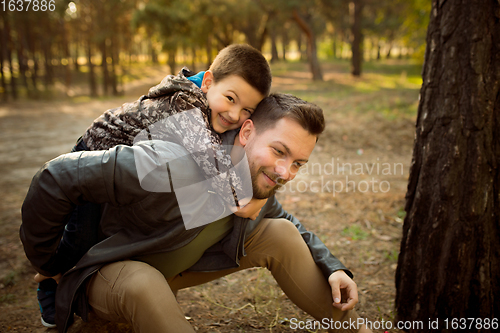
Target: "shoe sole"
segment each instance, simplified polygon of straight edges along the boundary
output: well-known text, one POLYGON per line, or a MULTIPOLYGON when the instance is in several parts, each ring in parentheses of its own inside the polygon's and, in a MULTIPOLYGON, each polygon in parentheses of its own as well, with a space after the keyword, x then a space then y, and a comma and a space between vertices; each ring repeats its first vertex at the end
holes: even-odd
POLYGON ((51 324, 44 321, 43 317, 41 317, 41 322, 44 327, 51 328, 55 328, 56 326, 56 324, 51 324))

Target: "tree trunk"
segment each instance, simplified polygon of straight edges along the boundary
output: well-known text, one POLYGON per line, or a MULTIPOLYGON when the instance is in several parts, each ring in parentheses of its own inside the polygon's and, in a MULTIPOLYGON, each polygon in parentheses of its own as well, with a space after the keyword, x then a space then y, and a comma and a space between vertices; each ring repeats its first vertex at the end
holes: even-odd
POLYGON ((89 73, 89 81, 90 93, 91 97, 97 97, 97 87, 94 68, 94 64, 92 62, 92 47, 90 37, 91 36, 87 36, 87 62, 89 73))
POLYGON ((387 59, 391 58, 393 45, 393 44, 392 40, 390 43, 389 41, 389 46, 387 51, 386 53, 386 57, 387 59))
POLYGON ((69 43, 68 32, 66 27, 66 23, 62 18, 59 21, 61 31, 62 41, 61 40, 62 46, 62 54, 64 59, 66 59, 66 63, 61 65, 64 69, 65 85, 66 95, 70 96, 72 78, 71 73, 71 66, 70 64, 72 59, 71 57, 69 43))
POLYGON ((101 42, 100 46, 101 52, 101 65, 103 77, 103 95, 108 95, 109 87, 110 86, 109 73, 107 62, 107 52, 106 39, 105 39, 101 42))
POLYGON ((118 82, 117 78, 116 67, 119 66, 119 54, 118 50, 119 48, 116 41, 116 34, 113 34, 111 38, 110 57, 111 55, 111 84, 112 94, 113 96, 117 96, 119 95, 118 86, 118 82))
POLYGON ((207 63, 206 68, 208 69, 210 66, 212 62, 212 40, 210 36, 207 36, 206 43, 206 47, 207 63))
POLYGON ((297 40, 297 46, 300 57, 299 56, 300 61, 304 61, 304 54, 302 50, 302 34, 301 31, 298 35, 297 40))
POLYGON ((80 51, 79 46, 79 40, 80 40, 77 36, 76 39, 74 41, 74 54, 73 58, 74 70, 77 72, 81 71, 80 70, 79 64, 78 61, 80 51))
POLYGON ((197 54, 196 49, 194 45, 192 45, 191 48, 191 56, 192 54, 191 61, 191 66, 190 70, 194 71, 192 72, 197 72, 196 68, 197 54))
POLYGON ((4 47, 7 63, 8 61, 10 73, 10 77, 11 95, 13 99, 17 99, 18 95, 17 94, 17 88, 15 76, 14 71, 14 66, 12 58, 13 46, 9 21, 7 15, 3 15, 4 29, 4 34, 3 38, 5 42, 6 47, 4 47))
POLYGON ((364 5, 364 0, 354 0, 351 2, 352 10, 352 17, 353 17, 351 29, 353 34, 351 47, 352 51, 352 67, 351 72, 353 76, 360 76, 362 71, 363 51, 362 16, 362 12, 364 5))
POLYGON ((28 37, 28 45, 29 53, 31 54, 31 58, 33 65, 31 72, 31 80, 34 91, 35 98, 39 98, 40 94, 38 90, 38 77, 39 73, 38 72, 39 68, 37 51, 36 44, 38 38, 34 32, 28 29, 26 30, 29 32, 28 37))
POLYGON ((43 42, 44 64, 44 77, 45 87, 46 89, 53 84, 53 70, 52 61, 51 42, 46 39, 45 38, 43 42))
POLYGON ((174 49, 169 49, 168 52, 168 64, 170 68, 171 74, 175 75, 176 73, 176 50, 174 49))
POLYGON ((335 60, 337 57, 337 35, 335 34, 333 35, 332 50, 332 55, 335 60))
POLYGON ((280 60, 279 59, 279 58, 277 46, 277 35, 275 27, 271 27, 269 33, 270 31, 271 47, 271 58, 270 62, 272 63, 280 60))
POLYGON ((289 42, 289 38, 287 30, 287 27, 285 27, 282 31, 281 35, 282 37, 282 60, 285 61, 287 60, 287 51, 289 42))
MULTIPOLYGON (((4 27, 3 29, 4 24, 2 22, 2 25, 0 25, 0 41, 2 46, 5 46, 0 49, 0 78, 2 90, 0 96, 1 94, 1 100, 5 102, 6 101, 8 100, 7 89, 7 84, 5 79, 4 70, 3 70, 5 54, 7 46, 6 37, 5 39, 4 31, 4 27)), ((3 17, 2 16, 2 20, 3 22, 3 17)))
POLYGON ((403 236, 396 275, 396 321, 423 321, 424 329, 410 331, 429 331, 429 321, 438 320, 438 331, 453 331, 465 324, 465 331, 486 332, 494 331, 490 320, 500 317, 500 264, 500 124, 500 22, 495 15, 500 9, 498 1, 467 0, 432 1, 431 17, 427 35, 427 45, 416 127, 416 136, 405 207, 407 214, 403 229, 403 236), (453 318, 476 318, 469 329, 470 322, 453 322, 453 318))
POLYGON ((313 76, 313 80, 318 81, 322 81, 323 79, 322 71, 317 57, 316 37, 314 32, 309 21, 300 15, 297 9, 294 9, 293 13, 293 17, 301 29, 307 37, 308 47, 308 60, 310 65, 310 69, 313 76))
POLYGON ((28 69, 27 61, 25 55, 25 47, 24 49, 25 41, 25 36, 24 31, 21 30, 21 27, 18 27, 17 32, 17 58, 19 69, 19 74, 23 84, 26 90, 27 97, 31 99, 31 91, 28 83, 27 74, 28 69))

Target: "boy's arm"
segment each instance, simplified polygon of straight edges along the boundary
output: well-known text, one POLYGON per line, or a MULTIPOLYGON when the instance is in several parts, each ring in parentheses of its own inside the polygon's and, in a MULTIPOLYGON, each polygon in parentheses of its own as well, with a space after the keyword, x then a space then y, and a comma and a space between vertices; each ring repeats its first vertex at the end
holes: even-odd
POLYGON ((34 177, 22 207, 22 224, 20 228, 20 236, 27 256, 37 271, 46 276, 52 276, 58 273, 53 266, 52 261, 69 215, 77 204, 85 202, 92 202, 100 204, 107 203, 118 205, 128 204, 138 200, 148 193, 140 187, 135 169, 134 156, 131 147, 119 146, 108 151, 82 152, 66 154, 46 163, 34 177))
POLYGON ((260 214, 261 210, 266 203, 268 199, 259 199, 251 198, 247 204, 246 202, 244 208, 236 208, 232 209, 233 213, 237 216, 244 218, 248 218, 252 220, 255 220, 260 214))

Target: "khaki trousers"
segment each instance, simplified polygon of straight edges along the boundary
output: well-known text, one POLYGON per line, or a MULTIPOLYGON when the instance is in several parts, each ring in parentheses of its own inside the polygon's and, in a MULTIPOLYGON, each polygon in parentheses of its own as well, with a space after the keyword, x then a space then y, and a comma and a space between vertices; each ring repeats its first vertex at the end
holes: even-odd
MULTIPOLYGON (((246 240, 245 245, 246 256, 240 259, 240 267, 216 272, 185 272, 167 280, 159 271, 145 263, 134 261, 117 262, 104 266, 93 276, 88 285, 87 291, 90 305, 97 316, 110 321, 125 322, 133 326, 136 333, 148 333, 169 332, 176 333, 194 332, 177 302, 175 296, 176 292, 181 289, 205 283, 237 271, 253 267, 265 267, 270 271, 282 289, 292 302, 319 321, 325 318, 331 318, 336 321, 357 321, 358 315, 354 310, 343 312, 333 307, 331 288, 321 271, 315 263, 307 246, 295 226, 286 219, 264 219, 246 240)), ((342 332, 349 332, 354 330, 342 330, 342 332)))

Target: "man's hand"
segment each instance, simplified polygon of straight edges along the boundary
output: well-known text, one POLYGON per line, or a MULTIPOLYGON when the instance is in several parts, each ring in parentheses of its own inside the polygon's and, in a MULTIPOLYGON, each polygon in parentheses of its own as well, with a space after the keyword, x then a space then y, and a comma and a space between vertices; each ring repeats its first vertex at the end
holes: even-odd
MULTIPOLYGON (((232 208, 233 213, 238 216, 244 218, 249 218, 253 220, 255 220, 258 216, 259 215, 262 208, 265 204, 267 201, 267 199, 258 199, 252 198, 244 207, 240 208, 232 208)), ((245 199, 244 199, 239 202, 244 202, 245 199)))
POLYGON ((338 270, 329 276, 328 281, 332 289, 332 294, 334 302, 333 306, 343 311, 349 310, 353 309, 358 300, 357 284, 342 270, 338 270))
POLYGON ((42 281, 50 278, 54 279, 58 284, 62 276, 61 273, 57 274, 56 276, 50 277, 45 276, 39 273, 37 273, 34 278, 34 280, 38 283, 42 282, 42 281))

